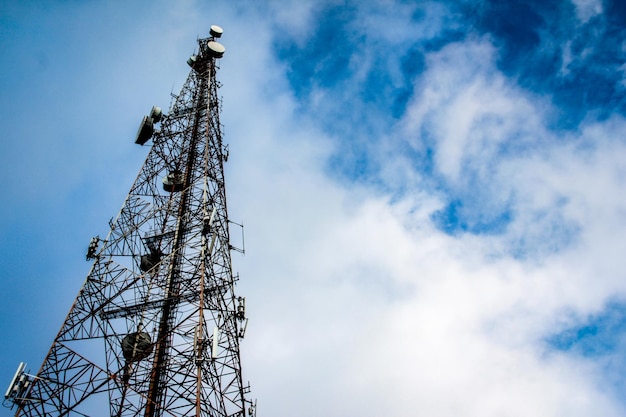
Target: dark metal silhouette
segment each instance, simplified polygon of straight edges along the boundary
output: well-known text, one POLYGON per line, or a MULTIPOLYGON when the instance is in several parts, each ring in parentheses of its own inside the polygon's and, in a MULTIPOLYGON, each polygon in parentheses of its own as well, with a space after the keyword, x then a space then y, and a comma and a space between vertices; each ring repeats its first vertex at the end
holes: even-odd
POLYGON ((242 381, 239 344, 246 327, 245 300, 234 293, 235 276, 231 264, 231 251, 223 166, 228 152, 222 141, 216 71, 224 49, 216 40, 222 34, 221 27, 211 26, 211 37, 198 40, 199 52, 188 60, 191 71, 179 95, 175 96, 168 115, 156 107, 141 122, 135 143, 143 145, 152 139, 153 145, 116 219, 110 222, 111 230, 105 239, 93 239, 86 257, 94 263, 80 292, 37 375, 17 374, 15 380, 25 379, 24 384, 10 388, 5 398, 17 406, 16 416, 242 416, 254 414, 254 404, 244 397, 249 389, 242 381))

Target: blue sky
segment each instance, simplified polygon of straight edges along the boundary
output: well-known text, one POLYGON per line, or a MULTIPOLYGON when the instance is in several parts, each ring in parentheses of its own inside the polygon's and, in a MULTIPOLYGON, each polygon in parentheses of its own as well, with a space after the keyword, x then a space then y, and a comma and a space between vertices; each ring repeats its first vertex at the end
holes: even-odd
POLYGON ((42 1, 0 3, 0 120, 3 127, 0 172, 5 181, 0 209, 0 272, 5 288, 0 296, 2 379, 8 383, 20 360, 37 370, 90 268, 83 257, 91 236, 106 234, 108 220, 117 213, 148 151, 132 143, 141 118, 155 104, 166 109, 188 73, 185 61, 212 23, 223 27, 226 51, 219 74, 224 102, 222 119, 232 154, 226 171, 230 217, 245 224, 246 256, 234 256, 251 319, 242 350, 244 378, 250 380, 260 415, 465 416, 620 416, 626 414, 625 377, 626 271, 626 201, 622 191, 626 176, 626 6, 617 1, 586 0, 534 1, 313 1, 115 2, 42 1))

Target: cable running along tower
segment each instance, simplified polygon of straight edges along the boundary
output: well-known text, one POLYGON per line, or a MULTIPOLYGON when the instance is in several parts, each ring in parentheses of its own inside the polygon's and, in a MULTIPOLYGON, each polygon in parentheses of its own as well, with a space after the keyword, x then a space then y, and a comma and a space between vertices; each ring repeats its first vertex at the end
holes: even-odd
POLYGON ((242 381, 239 344, 246 328, 245 299, 234 294, 234 285, 238 278, 232 271, 231 250, 244 251, 231 245, 230 230, 241 232, 243 246, 242 226, 228 220, 223 166, 228 157, 228 149, 222 142, 216 72, 225 48, 215 40, 223 34, 220 27, 211 25, 211 37, 198 40, 200 50, 187 61, 192 69, 178 96, 174 95, 169 114, 163 114, 157 106, 142 121, 135 143, 143 145, 151 139, 153 144, 117 218, 110 221, 110 231, 105 239, 93 238, 86 255, 93 265, 42 366, 36 375, 26 374, 22 363, 5 394, 5 401, 17 407, 16 416, 109 416, 113 417, 208 416, 253 416, 255 406, 244 395, 250 390, 242 381))

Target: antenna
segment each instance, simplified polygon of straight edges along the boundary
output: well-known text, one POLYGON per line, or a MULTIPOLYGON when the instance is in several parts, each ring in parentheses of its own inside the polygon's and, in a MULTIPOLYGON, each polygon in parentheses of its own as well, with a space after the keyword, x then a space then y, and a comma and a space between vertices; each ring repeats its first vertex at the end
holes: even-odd
POLYGON ((24 369, 26 365, 24 362, 21 362, 18 367, 12 379, 4 396, 6 400, 7 399, 12 396, 14 396, 14 388, 16 388, 16 385, 18 381, 18 378, 22 376, 24 369))

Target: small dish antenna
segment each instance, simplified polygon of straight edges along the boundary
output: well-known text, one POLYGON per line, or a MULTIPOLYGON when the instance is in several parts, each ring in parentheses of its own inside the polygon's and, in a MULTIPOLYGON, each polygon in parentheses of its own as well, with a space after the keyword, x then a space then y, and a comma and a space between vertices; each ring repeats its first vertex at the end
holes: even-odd
POLYGON ((219 26, 215 25, 211 25, 210 28, 210 35, 216 38, 220 38, 221 37, 223 33, 223 29, 219 26))
POLYGON ((209 51, 212 57, 216 58, 220 58, 223 57, 225 51, 225 47, 221 44, 219 42, 213 41, 209 41, 207 44, 209 51))

